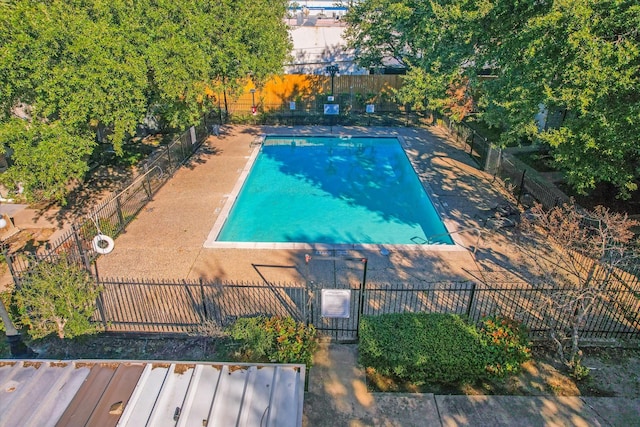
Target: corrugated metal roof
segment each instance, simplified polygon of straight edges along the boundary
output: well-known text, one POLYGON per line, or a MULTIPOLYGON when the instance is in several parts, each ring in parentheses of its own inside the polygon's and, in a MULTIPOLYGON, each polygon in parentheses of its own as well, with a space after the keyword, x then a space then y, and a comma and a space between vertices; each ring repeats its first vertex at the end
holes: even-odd
POLYGON ((0 360, 0 426, 24 427, 31 426, 154 426, 257 426, 298 427, 302 425, 302 412, 304 393, 305 365, 270 364, 260 365, 189 362, 115 361, 28 361, 0 360))

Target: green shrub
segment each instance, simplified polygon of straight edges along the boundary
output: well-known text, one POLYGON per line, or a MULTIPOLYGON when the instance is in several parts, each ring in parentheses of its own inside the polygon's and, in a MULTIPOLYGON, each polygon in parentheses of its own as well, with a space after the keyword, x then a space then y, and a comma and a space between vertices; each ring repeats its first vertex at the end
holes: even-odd
POLYGON ((433 382, 448 384, 464 382, 473 382, 487 375, 486 367, 487 352, 477 329, 458 316, 447 314, 400 313, 363 317, 360 326, 360 340, 359 351, 360 363, 364 366, 373 368, 381 374, 416 383, 433 382))
POLYGON ((501 377, 519 372, 521 364, 530 358, 530 353, 527 330, 519 323, 509 319, 495 316, 483 319, 479 328, 466 322, 460 316, 449 314, 399 313, 363 317, 360 326, 360 363, 364 366, 373 368, 382 375, 419 384, 427 382, 447 384, 470 383, 491 377, 501 377))
POLYGON ((480 331, 488 351, 488 358, 486 368, 490 374, 501 377, 508 375, 519 373, 521 364, 529 359, 531 355, 528 337, 528 332, 522 324, 511 319, 499 316, 491 316, 483 319, 480 325, 480 331))
MULTIPOLYGON (((1 292, 0 293, 0 299, 5 308, 8 311, 7 316, 8 314, 11 319, 11 313, 9 312, 11 305, 11 301, 12 295, 10 291, 3 291, 1 292)), ((5 332, 6 328, 4 322, 0 320, 0 332, 5 332)))
POLYGON ((589 377, 590 373, 589 368, 583 365, 579 357, 573 364, 569 366, 570 370, 569 371, 569 375, 577 381, 581 381, 589 377))
POLYGON ((269 318, 265 317, 243 318, 238 319, 227 332, 237 343, 238 347, 233 356, 236 360, 248 362, 304 363, 307 367, 312 367, 312 358, 317 346, 316 331, 312 324, 308 326, 289 317, 274 316, 269 318))
POLYGON ((26 327, 29 335, 34 339, 42 338, 53 333, 62 338, 70 338, 98 332, 100 325, 90 320, 96 309, 96 299, 99 294, 100 290, 89 273, 63 257, 49 263, 43 261, 38 264, 30 275, 24 278, 20 287, 15 290, 13 300, 19 316, 19 321, 22 327, 26 327))

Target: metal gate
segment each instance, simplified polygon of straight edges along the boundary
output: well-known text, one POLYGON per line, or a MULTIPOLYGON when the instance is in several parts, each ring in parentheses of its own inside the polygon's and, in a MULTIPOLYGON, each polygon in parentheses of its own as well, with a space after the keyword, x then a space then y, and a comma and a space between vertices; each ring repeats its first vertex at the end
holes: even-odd
POLYGON ((309 309, 309 322, 315 326, 319 334, 323 338, 339 342, 356 342, 358 338, 360 316, 362 311, 368 259, 363 257, 356 257, 345 255, 333 255, 334 250, 325 252, 317 252, 315 257, 305 256, 306 265, 320 261, 327 261, 335 263, 330 269, 325 269, 325 273, 329 273, 318 282, 310 281, 307 285, 310 300, 309 309), (338 281, 336 263, 347 263, 358 266, 358 270, 362 267, 362 280, 359 284, 351 281, 338 281))

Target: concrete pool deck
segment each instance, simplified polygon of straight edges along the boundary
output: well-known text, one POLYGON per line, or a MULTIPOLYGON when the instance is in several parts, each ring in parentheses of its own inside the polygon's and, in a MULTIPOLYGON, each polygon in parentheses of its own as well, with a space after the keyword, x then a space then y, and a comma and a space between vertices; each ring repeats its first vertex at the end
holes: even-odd
POLYGON ((496 245, 503 237, 495 233, 484 233, 480 239, 476 231, 480 226, 479 213, 506 200, 499 183, 493 182, 493 177, 477 169, 470 157, 450 140, 443 129, 399 128, 247 127, 224 127, 219 137, 211 136, 194 157, 164 186, 117 240, 114 251, 98 260, 98 271, 103 278, 192 279, 261 282, 351 281, 360 279, 359 265, 344 261, 305 263, 305 254, 318 259, 332 255, 368 258, 368 282, 408 282, 459 281, 468 280, 477 268, 477 253, 496 245), (249 244, 244 247, 208 248, 202 247, 254 150, 253 142, 262 134, 279 135, 347 135, 396 136, 402 139, 406 152, 435 203, 449 231, 454 233, 458 246, 392 247, 382 246, 342 247, 336 252, 325 246, 303 246, 288 249, 256 247, 249 244))

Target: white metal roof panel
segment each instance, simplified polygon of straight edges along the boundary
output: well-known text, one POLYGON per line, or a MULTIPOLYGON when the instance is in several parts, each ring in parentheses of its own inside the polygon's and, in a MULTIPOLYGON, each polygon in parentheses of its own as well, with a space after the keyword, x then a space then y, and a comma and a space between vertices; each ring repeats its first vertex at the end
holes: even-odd
POLYGON ((159 394, 155 406, 147 424, 145 425, 156 427, 171 426, 175 426, 181 412, 190 381, 194 370, 192 366, 171 364, 167 370, 167 375, 159 394))
POLYGON ((217 391, 211 416, 212 426, 219 427, 236 425, 242 404, 243 396, 245 390, 247 371, 246 369, 238 370, 231 370, 229 366, 224 366, 222 372, 219 384, 219 390, 217 391))
POLYGON ((185 400, 184 409, 181 414, 177 427, 199 426, 203 425, 203 420, 209 420, 210 414, 212 404, 221 374, 221 367, 213 365, 202 365, 200 364, 196 366, 193 379, 185 400), (204 397, 209 395, 209 399, 204 397))
POLYGON ((249 368, 251 380, 250 385, 245 394, 244 408, 253 408, 256 410, 244 410, 241 415, 240 420, 240 425, 264 425, 268 422, 266 416, 268 412, 272 395, 270 386, 273 382, 276 370, 267 369, 263 369, 256 367, 249 368))
POLYGON ((53 425, 54 421, 49 424, 50 420, 56 420, 62 415, 64 408, 59 402, 70 402, 88 374, 88 369, 77 370, 72 364, 67 364, 59 369, 42 369, 42 375, 38 376, 38 381, 33 381, 31 387, 24 394, 24 402, 20 405, 15 405, 8 411, 3 413, 3 417, 16 420, 16 423, 25 427, 30 426, 39 427, 49 425, 53 425), (31 411, 22 411, 21 407, 23 403, 31 411), (33 402, 40 402, 36 407, 33 402))
POLYGON ((284 427, 301 425, 301 420, 302 412, 296 413, 296 407, 291 404, 303 398, 304 388, 304 380, 301 384, 297 380, 298 376, 296 372, 291 370, 277 370, 275 374, 277 378, 272 382, 278 386, 278 392, 272 395, 272 399, 270 413, 266 425, 271 426, 284 427))

